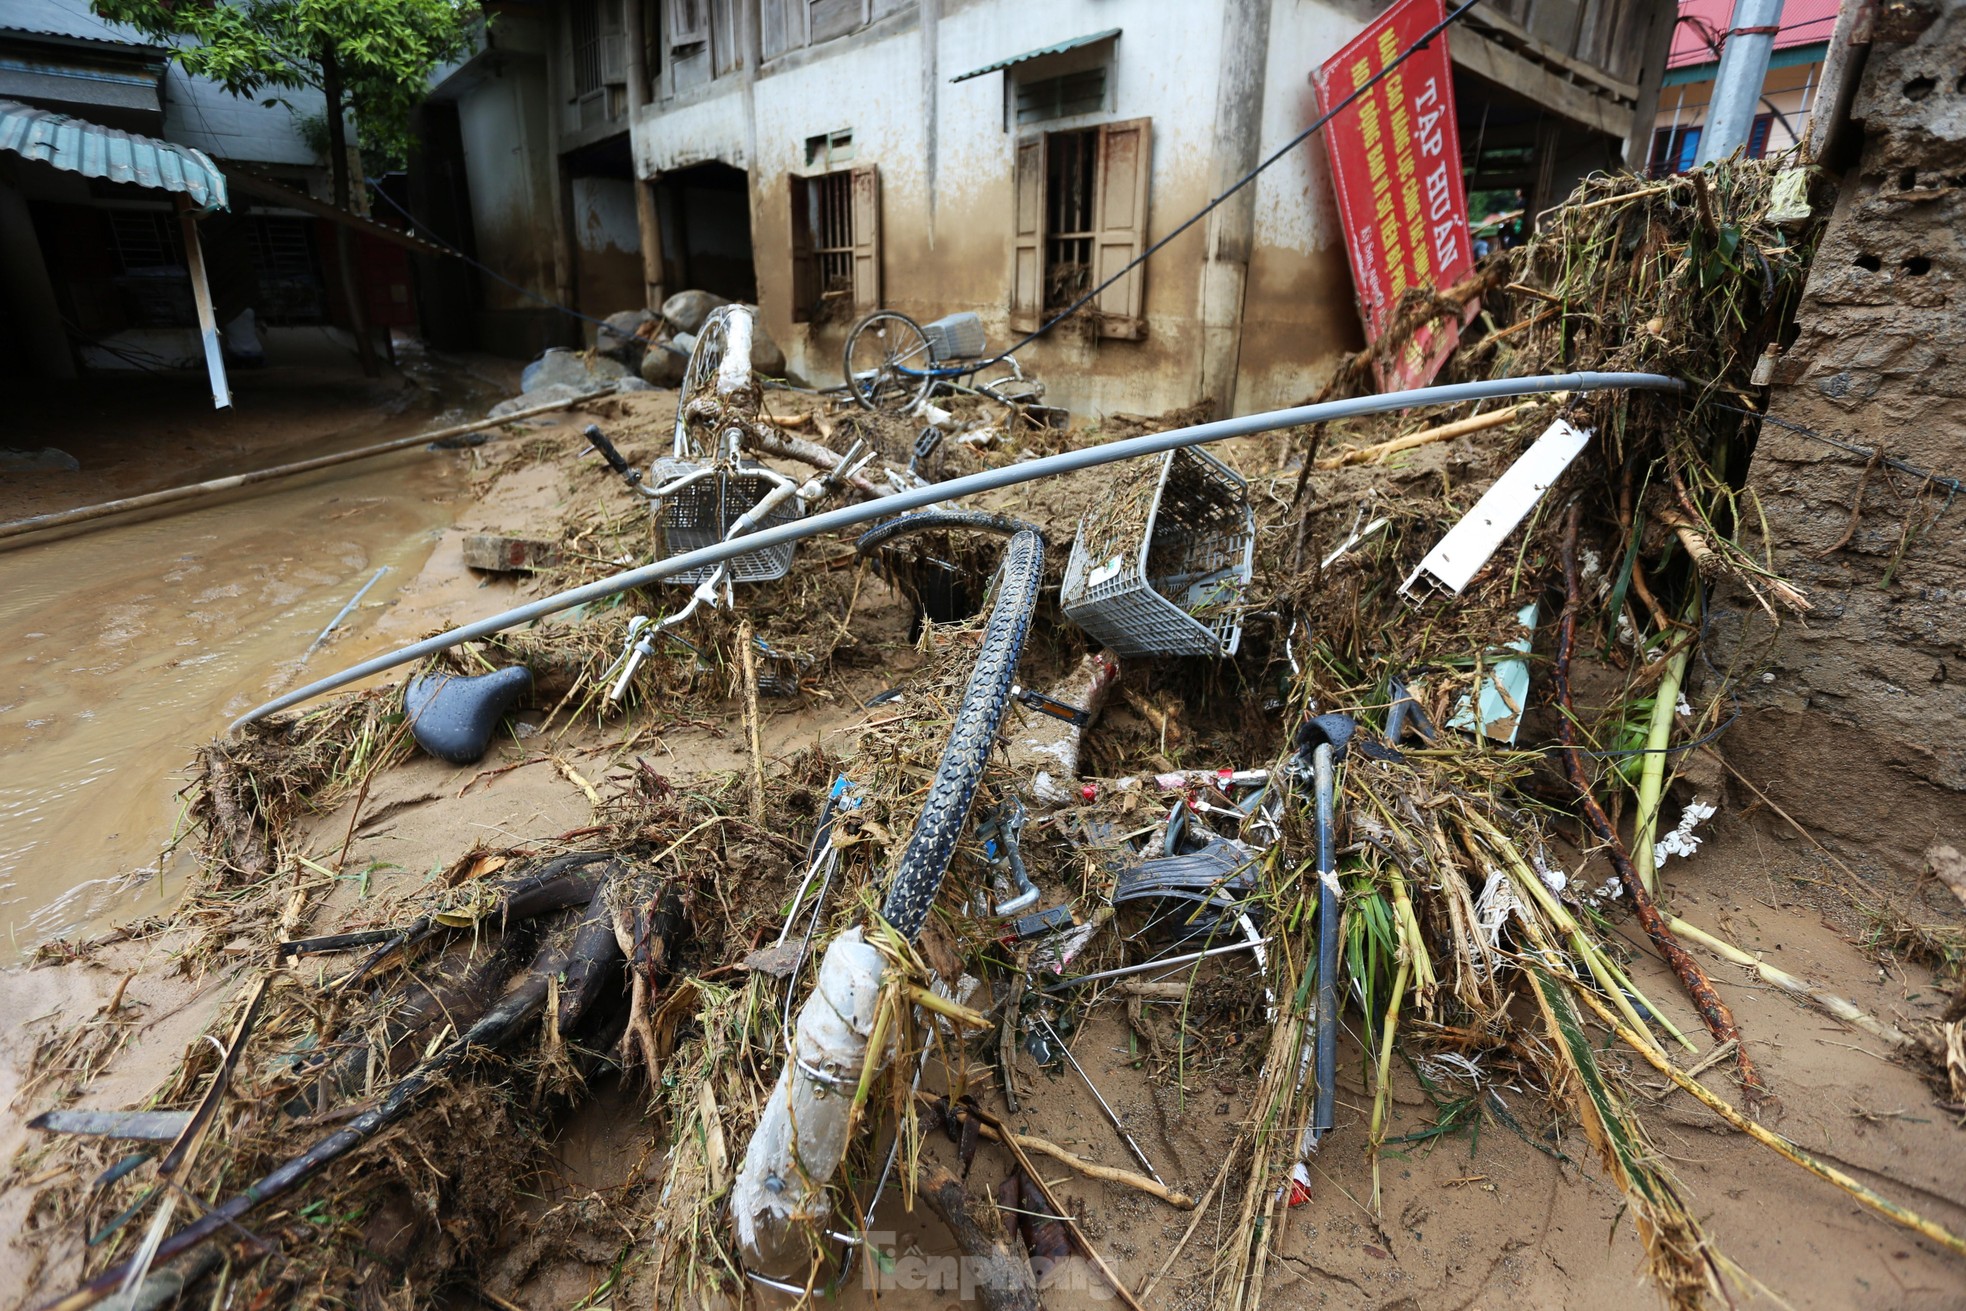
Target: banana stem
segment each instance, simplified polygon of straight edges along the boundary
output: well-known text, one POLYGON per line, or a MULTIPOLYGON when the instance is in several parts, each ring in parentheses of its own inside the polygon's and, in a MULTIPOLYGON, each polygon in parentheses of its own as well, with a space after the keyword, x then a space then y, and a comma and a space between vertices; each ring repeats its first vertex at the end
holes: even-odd
MULTIPOLYGON (((1668 747, 1684 677, 1691 652, 1689 643, 1668 659, 1659 684, 1646 739, 1637 798, 1637 825, 1632 856, 1634 865, 1647 892, 1657 894, 1655 847, 1659 808, 1664 788, 1668 747)), ((1689 601, 1686 616, 1689 623, 1697 618, 1698 596, 1689 601)))

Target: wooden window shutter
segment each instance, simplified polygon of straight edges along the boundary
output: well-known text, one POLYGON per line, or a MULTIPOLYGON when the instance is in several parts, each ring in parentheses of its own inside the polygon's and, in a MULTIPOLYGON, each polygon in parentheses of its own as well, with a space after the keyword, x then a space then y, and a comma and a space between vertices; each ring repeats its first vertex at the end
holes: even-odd
MULTIPOLYGON (((1098 157, 1098 188, 1095 204, 1096 236, 1093 274, 1096 286, 1114 275, 1142 252, 1147 238, 1148 193, 1151 170, 1151 120, 1144 118, 1101 126, 1098 157)), ((1099 295, 1095 306, 1101 317, 1100 336, 1136 340, 1145 337, 1144 294, 1144 265, 1133 270, 1099 295)))
POLYGON ((623 0, 603 0, 599 7, 600 51, 600 74, 602 83, 608 85, 621 85, 627 82, 627 57, 626 18, 623 0))
POLYGON ((788 0, 760 0, 759 16, 762 58, 768 60, 784 52, 794 44, 788 36, 788 0))
POLYGON ((792 322, 799 323, 810 321, 819 302, 821 291, 818 258, 815 252, 811 204, 812 182, 806 177, 790 175, 792 278, 792 322))
POLYGON ((1044 284, 1045 168, 1045 138, 1037 137, 1016 143, 1014 171, 1013 250, 1010 315, 1011 326, 1020 332, 1036 329, 1043 307, 1044 284))
POLYGON ((856 311, 870 311, 881 307, 880 272, 881 268, 880 188, 878 170, 874 165, 860 165, 851 170, 851 200, 853 255, 853 303, 856 311))
POLYGON ((707 0, 668 0, 669 42, 672 47, 700 44, 708 39, 707 0))

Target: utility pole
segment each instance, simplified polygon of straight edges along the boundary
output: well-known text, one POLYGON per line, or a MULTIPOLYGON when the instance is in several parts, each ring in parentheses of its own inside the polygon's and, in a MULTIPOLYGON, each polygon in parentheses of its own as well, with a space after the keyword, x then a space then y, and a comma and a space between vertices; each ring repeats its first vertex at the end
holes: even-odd
POLYGON ((1748 141, 1783 11, 1783 0, 1735 0, 1730 30, 1726 33, 1705 128, 1701 135, 1695 163, 1701 165, 1728 157, 1748 141))

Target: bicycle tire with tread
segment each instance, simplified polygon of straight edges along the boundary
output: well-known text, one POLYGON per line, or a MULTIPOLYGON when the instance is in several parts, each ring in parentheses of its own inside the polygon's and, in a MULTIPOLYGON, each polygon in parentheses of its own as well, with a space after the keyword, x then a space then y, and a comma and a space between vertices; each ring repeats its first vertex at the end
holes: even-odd
POLYGON ((883 904, 882 915, 905 938, 913 941, 925 925, 961 835, 1005 713, 1042 582, 1044 543, 1036 527, 1021 526, 1006 546, 999 572, 997 592, 976 663, 972 669, 924 806, 895 872, 883 904))

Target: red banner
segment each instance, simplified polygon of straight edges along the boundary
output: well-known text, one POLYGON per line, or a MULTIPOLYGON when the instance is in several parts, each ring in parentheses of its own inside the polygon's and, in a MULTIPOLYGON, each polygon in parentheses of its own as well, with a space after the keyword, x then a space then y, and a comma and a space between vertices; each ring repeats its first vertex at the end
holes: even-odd
MULTIPOLYGON (((1410 287, 1445 289, 1472 273, 1473 265, 1446 32, 1442 31, 1336 116, 1322 129, 1367 339, 1378 340, 1401 297, 1410 287)), ((1314 73, 1313 83, 1322 111, 1339 102, 1410 48, 1445 17, 1443 0, 1400 0, 1314 73)), ((1429 383, 1459 338, 1460 322, 1451 319, 1415 333, 1400 356, 1385 367, 1381 381, 1386 387, 1416 387, 1429 383)))

